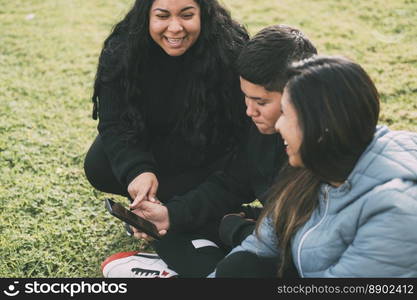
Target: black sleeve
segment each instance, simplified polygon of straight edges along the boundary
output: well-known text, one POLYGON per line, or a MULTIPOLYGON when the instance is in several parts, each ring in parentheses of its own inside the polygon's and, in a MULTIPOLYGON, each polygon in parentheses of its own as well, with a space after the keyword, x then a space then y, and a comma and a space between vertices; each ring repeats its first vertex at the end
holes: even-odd
POLYGON ((120 128, 120 120, 125 106, 121 96, 121 90, 114 85, 102 85, 98 94, 99 100, 99 117, 98 130, 102 139, 105 153, 109 159, 113 173, 121 184, 127 186, 135 177, 144 172, 156 172, 156 165, 152 153, 147 150, 148 146, 145 142, 131 145, 126 142, 120 128))
POLYGON ((252 234, 255 228, 256 222, 234 214, 229 214, 224 217, 221 221, 219 228, 219 236, 224 245, 229 246, 227 247, 233 248, 241 244, 248 235, 252 234))
POLYGON ((95 91, 98 99, 98 113, 99 119, 98 126, 98 130, 103 142, 104 150, 110 162, 112 170, 115 176, 122 185, 127 186, 135 177, 144 172, 156 172, 156 164, 152 154, 148 149, 149 147, 145 141, 141 141, 134 145, 128 144, 125 139, 120 124, 122 115, 125 111, 127 107, 125 100, 125 91, 121 84, 120 74, 123 73, 123 69, 122 58, 125 54, 125 35, 119 34, 111 38, 106 44, 99 61, 98 84, 95 91))
POLYGON ((226 214, 233 212, 238 212, 243 203, 249 203, 255 200, 255 195, 251 185, 247 146, 249 140, 245 139, 238 152, 229 162, 223 170, 213 174, 203 183, 193 190, 183 195, 174 198, 166 204, 168 210, 170 221, 170 229, 182 231, 194 230, 211 220, 220 219, 226 214))
POLYGON ((240 211, 245 213, 245 218, 250 219, 256 220, 258 219, 263 208, 258 206, 246 205, 241 207, 240 211))

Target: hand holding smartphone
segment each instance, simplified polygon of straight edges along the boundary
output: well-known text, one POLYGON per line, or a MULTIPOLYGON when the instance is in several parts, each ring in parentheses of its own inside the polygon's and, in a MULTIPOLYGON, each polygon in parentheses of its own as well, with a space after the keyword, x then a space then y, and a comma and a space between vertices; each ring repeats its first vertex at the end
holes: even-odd
POLYGON ((108 198, 109 199, 105 199, 105 205, 108 211, 114 216, 143 232, 156 239, 159 240, 161 237, 156 226, 151 222, 137 215, 126 208, 122 205, 108 198))

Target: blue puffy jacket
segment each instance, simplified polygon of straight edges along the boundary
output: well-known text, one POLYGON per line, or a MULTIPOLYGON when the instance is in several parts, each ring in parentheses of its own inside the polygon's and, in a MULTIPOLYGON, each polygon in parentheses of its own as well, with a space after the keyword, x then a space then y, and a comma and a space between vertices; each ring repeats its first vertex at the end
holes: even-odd
MULTIPOLYGON (((326 184, 321 186, 319 204, 308 221, 298 230, 292 240, 292 256, 300 277, 417 277, 417 133, 401 131, 391 131, 386 127, 378 127, 373 140, 361 156, 357 164, 344 184, 336 188, 326 184)), ((277 240, 271 219, 265 218, 261 225, 259 238, 254 232, 239 246, 233 249, 231 253, 239 251, 249 251, 264 257, 279 257, 277 240)), ((214 272, 208 276, 214 277, 214 272)))

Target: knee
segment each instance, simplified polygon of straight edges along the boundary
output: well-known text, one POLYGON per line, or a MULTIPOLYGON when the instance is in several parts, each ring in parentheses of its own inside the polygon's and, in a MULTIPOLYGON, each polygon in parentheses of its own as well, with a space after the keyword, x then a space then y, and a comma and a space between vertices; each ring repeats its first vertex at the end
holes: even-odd
POLYGON ((84 170, 85 176, 90 184, 96 189, 105 192, 106 186, 110 182, 106 177, 113 177, 111 169, 110 164, 104 151, 100 136, 98 135, 88 150, 84 159, 84 170))
POLYGON ((263 260, 253 253, 245 251, 240 251, 231 254, 225 258, 217 265, 216 272, 216 277, 219 278, 272 278, 276 276, 276 267, 275 263, 271 259, 267 259, 263 260))
POLYGON ((83 164, 84 169, 84 173, 86 178, 91 185, 95 188, 99 190, 100 190, 97 179, 98 175, 97 173, 95 161, 93 156, 91 152, 91 147, 84 158, 84 166, 83 164))
POLYGON ((104 150, 99 135, 91 146, 86 155, 84 161, 84 170, 85 176, 90 184, 96 189, 103 192, 108 193, 116 194, 124 196, 128 196, 127 190, 117 179, 113 171, 108 158, 104 151, 104 150))

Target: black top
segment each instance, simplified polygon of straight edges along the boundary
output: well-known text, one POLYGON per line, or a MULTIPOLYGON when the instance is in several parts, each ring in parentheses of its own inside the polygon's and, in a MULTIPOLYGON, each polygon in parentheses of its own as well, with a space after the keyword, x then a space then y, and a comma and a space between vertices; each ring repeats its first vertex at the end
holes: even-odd
MULTIPOLYGON (((199 149, 193 148, 186 139, 174 131, 182 112, 185 108, 184 103, 186 87, 192 74, 191 69, 186 58, 187 53, 179 57, 170 57, 156 43, 153 47, 150 67, 142 85, 142 112, 146 126, 146 136, 136 144, 128 144, 120 130, 120 118, 127 107, 125 100, 124 89, 118 81, 101 82, 97 95, 99 100, 98 114, 99 118, 98 129, 101 136, 106 154, 110 161, 113 172, 118 180, 122 185, 127 186, 135 177, 144 172, 152 172, 162 176, 174 176, 188 170, 206 168, 211 165, 221 157, 226 155, 226 141, 219 141, 206 147, 204 153, 199 149)), ((120 51, 104 51, 101 59, 103 63, 112 66, 116 66, 121 63, 120 51)), ((230 88, 236 90, 231 94, 235 97, 242 97, 242 105, 244 105, 243 97, 238 84, 234 82, 229 84, 230 88)), ((104 68, 103 78, 109 78, 115 68, 104 68)), ((221 74, 213 74, 213 76, 221 76, 221 74)), ((235 79, 238 83, 238 74, 235 79)))

